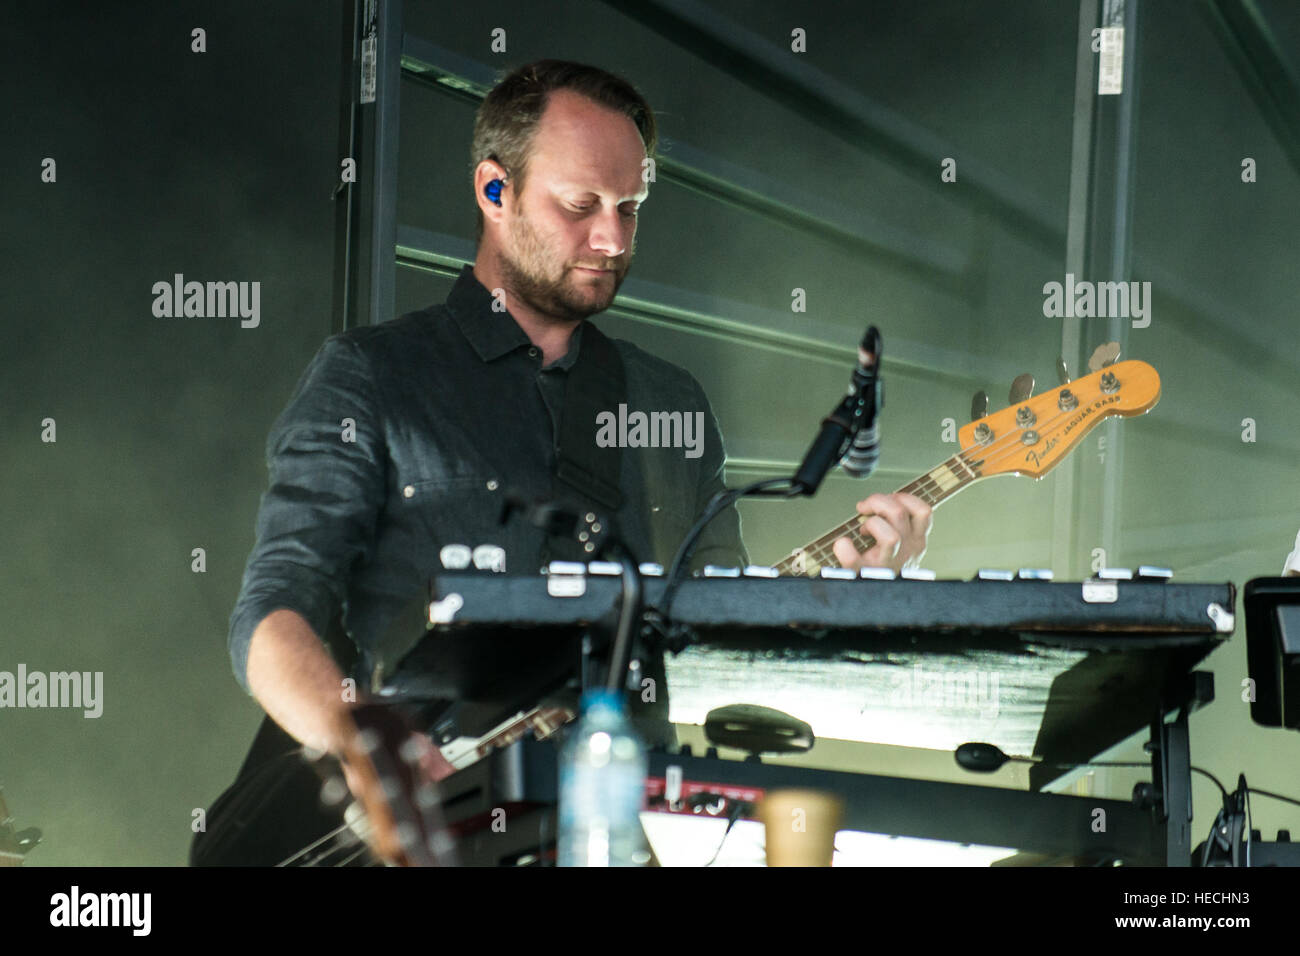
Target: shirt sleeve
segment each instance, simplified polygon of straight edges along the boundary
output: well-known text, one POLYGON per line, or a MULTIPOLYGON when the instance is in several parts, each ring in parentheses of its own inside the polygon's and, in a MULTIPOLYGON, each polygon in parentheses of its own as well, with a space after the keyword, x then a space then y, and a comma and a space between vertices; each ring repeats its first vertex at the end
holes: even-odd
POLYGON ((346 579, 353 563, 370 551, 383 495, 387 458, 374 383, 365 355, 352 339, 336 336, 326 340, 303 374, 289 403, 274 424, 265 444, 270 486, 261 498, 256 524, 256 542, 247 562, 227 639, 236 679, 248 693, 247 658, 252 634, 259 623, 275 609, 290 609, 302 615, 321 638, 344 600, 346 579))
MULTIPOLYGON (((699 570, 708 564, 742 568, 749 564, 748 553, 742 539, 741 520, 736 504, 732 503, 707 526, 690 561, 690 570, 699 570)), ((705 433, 702 454, 701 478, 697 491, 695 512, 697 516, 703 512, 715 494, 727 487, 725 473, 726 453, 721 431, 713 411, 701 386, 696 381, 695 386, 699 394, 699 405, 705 412, 705 433)))

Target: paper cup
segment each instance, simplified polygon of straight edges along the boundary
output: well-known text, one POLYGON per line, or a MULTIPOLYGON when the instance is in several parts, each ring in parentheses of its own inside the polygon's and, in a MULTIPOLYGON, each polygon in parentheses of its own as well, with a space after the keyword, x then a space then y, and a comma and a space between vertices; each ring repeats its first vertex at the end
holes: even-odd
POLYGON ((832 794, 821 791, 798 789, 768 791, 758 809, 758 816, 765 826, 767 862, 769 866, 831 866, 835 837, 843 819, 843 801, 832 794))

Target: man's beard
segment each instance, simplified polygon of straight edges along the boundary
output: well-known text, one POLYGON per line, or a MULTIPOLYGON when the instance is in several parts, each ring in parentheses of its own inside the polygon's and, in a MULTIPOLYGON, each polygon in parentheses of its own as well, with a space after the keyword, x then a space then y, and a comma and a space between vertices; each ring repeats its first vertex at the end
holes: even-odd
MULTIPOLYGON (((546 243, 523 215, 512 220, 511 231, 515 252, 514 259, 503 250, 498 253, 502 279, 507 288, 534 310, 558 322, 579 321, 608 308, 626 276, 627 265, 620 263, 613 265, 612 282, 603 277, 592 276, 561 265, 557 276, 550 274, 546 243)), ((590 261, 593 266, 606 267, 609 261, 598 262, 594 258, 590 261)))

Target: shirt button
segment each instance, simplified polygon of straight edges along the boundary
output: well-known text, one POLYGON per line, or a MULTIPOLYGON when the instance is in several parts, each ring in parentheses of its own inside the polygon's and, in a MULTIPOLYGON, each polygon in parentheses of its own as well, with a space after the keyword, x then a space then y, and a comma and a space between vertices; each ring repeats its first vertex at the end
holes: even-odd
POLYGON ((497 480, 493 479, 486 482, 486 486, 487 490, 491 491, 495 491, 499 486, 497 480))
POLYGON ((529 347, 528 353, 530 357, 535 357, 539 354, 539 350, 535 347, 529 347))
POLYGON ((412 485, 408 485, 403 488, 403 497, 410 498, 414 496, 415 490, 412 485))

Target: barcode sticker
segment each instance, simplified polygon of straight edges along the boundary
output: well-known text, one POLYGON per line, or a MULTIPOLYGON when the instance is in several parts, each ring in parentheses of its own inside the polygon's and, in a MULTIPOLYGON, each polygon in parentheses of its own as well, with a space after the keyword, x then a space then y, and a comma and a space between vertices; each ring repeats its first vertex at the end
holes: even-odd
POLYGON ((376 57, 377 39, 373 34, 364 38, 361 45, 361 70, 360 103, 365 104, 374 102, 376 98, 376 57))
POLYGON ((1123 73, 1124 27, 1107 27, 1100 29, 1100 41, 1098 83, 1098 95, 1122 94, 1123 73))

